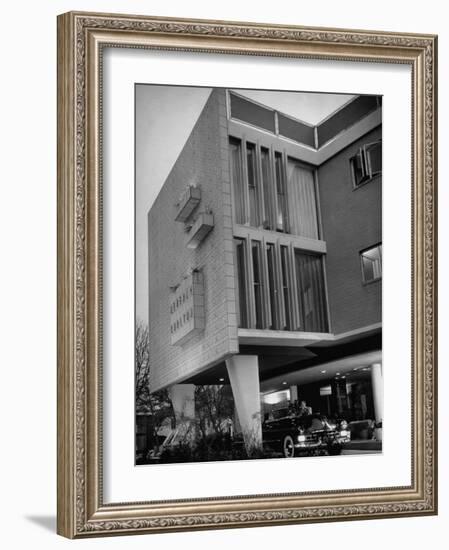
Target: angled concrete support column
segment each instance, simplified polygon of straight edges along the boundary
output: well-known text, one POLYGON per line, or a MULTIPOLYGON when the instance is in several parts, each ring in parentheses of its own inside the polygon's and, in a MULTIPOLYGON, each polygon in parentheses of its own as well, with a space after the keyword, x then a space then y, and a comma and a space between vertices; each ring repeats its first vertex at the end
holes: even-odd
MULTIPOLYGON (((382 366, 379 362, 371 365, 371 379, 373 395, 374 410, 376 423, 382 422, 383 418, 383 385, 382 366)), ((382 440, 382 429, 376 429, 376 439, 382 440)))
POLYGON ((242 429, 246 449, 249 454, 255 450, 262 449, 262 432, 260 398, 259 369, 257 356, 243 355, 236 355, 226 361, 227 370, 230 381, 239 422, 242 429))

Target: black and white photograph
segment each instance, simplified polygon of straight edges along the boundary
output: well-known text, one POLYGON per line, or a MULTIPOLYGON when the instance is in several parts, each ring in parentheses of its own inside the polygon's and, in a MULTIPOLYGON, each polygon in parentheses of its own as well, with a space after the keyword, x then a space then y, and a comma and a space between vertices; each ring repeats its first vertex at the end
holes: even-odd
POLYGON ((135 271, 136 275, 135 310, 136 465, 149 464, 327 456, 382 452, 383 398, 382 349, 382 96, 368 95, 189 87, 135 84, 135 271))

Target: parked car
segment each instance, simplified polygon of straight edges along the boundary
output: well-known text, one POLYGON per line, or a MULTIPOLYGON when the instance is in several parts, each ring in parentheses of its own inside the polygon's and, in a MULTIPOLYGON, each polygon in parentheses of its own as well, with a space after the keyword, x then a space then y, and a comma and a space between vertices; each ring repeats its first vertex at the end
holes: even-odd
POLYGON ((264 446, 280 451, 284 457, 289 458, 297 456, 322 454, 337 455, 341 453, 343 444, 350 441, 351 435, 345 420, 339 421, 329 421, 326 416, 319 414, 309 414, 300 416, 286 409, 281 411, 277 411, 275 417, 266 419, 263 423, 262 428, 264 446))

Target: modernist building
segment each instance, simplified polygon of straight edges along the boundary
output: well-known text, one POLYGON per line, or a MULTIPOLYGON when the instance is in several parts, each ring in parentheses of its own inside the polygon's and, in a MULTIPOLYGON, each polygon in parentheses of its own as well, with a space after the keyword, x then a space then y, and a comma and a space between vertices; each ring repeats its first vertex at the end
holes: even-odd
POLYGON ((304 400, 316 411, 347 416, 351 419, 382 418, 381 295, 382 255, 381 210, 382 133, 381 98, 376 96, 356 96, 314 127, 231 91, 214 89, 148 215, 149 261, 149 306, 152 392, 169 387, 178 419, 194 416, 194 384, 231 384, 237 415, 247 446, 261 443, 261 417, 268 408, 285 399, 304 400))

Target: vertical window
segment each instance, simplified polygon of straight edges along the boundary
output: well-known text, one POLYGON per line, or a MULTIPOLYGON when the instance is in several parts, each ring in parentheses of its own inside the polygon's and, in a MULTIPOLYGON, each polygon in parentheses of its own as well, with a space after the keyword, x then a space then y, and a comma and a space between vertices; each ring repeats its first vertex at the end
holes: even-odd
POLYGON ((289 232, 298 235, 308 238, 315 239, 319 238, 316 196, 315 187, 314 174, 313 170, 305 167, 293 159, 289 159, 288 164, 288 196, 289 232))
POLYGON ((291 330, 292 324, 292 306, 290 297, 289 274, 289 267, 288 246, 280 246, 281 256, 281 273, 282 293, 284 305, 285 317, 284 330, 291 330))
POLYGON ((241 145, 241 141, 230 138, 231 173, 233 185, 234 199, 234 210, 236 223, 241 224, 246 223, 246 193, 243 178, 242 162, 241 145))
POLYGON ((306 332, 329 332, 322 255, 307 253, 297 249, 293 251, 287 246, 282 245, 277 249, 275 243, 266 243, 264 247, 261 241, 236 238, 234 242, 237 273, 238 295, 237 313, 240 328, 249 328, 279 330, 298 330, 306 332), (266 265, 263 255, 266 254, 266 265))
POLYGON ((275 212, 273 202, 274 204, 272 174, 271 169, 270 154, 268 149, 261 147, 261 154, 262 178, 263 193, 265 206, 265 213, 263 223, 264 228, 270 230, 275 230, 275 212))
POLYGON ((268 273, 269 299, 271 314, 271 322, 270 329, 276 329, 279 327, 280 323, 279 307, 277 298, 276 271, 276 258, 275 245, 272 243, 267 243, 266 248, 268 273))
POLYGON ((275 154, 275 166, 276 188, 277 205, 276 220, 276 231, 287 232, 286 205, 286 197, 284 175, 282 154, 277 152, 275 154))
POLYGON ((235 239, 235 253, 237 272, 238 300, 237 308, 238 318, 238 326, 242 328, 248 328, 248 313, 247 290, 247 284, 248 276, 246 260, 246 242, 242 239, 235 239))
POLYGON ((357 154, 350 159, 351 170, 352 174, 353 184, 354 187, 358 187, 365 182, 367 178, 365 165, 363 151, 359 150, 357 154))
POLYGON ((361 257, 362 266, 363 282, 366 283, 372 282, 381 279, 382 275, 382 245, 380 244, 376 246, 363 251, 360 253, 361 257))
POLYGON ((255 320, 257 329, 261 329, 265 328, 264 323, 264 309, 263 305, 264 301, 264 294, 262 274, 261 247, 261 243, 258 241, 251 241, 252 254, 253 274, 254 304, 255 302, 255 320))
POLYGON ((254 144, 247 143, 247 168, 248 180, 249 202, 249 222, 251 226, 258 227, 261 225, 260 218, 260 201, 259 188, 257 178, 257 166, 256 149, 254 144))
POLYGON ((360 148, 355 156, 350 159, 351 172, 352 172, 353 185, 355 188, 370 180, 382 172, 382 143, 379 139, 379 141, 367 144, 360 148))
POLYGON ((367 168, 369 174, 371 178, 378 174, 382 172, 382 146, 380 141, 374 143, 368 144, 365 147, 367 168))
POLYGON ((325 296, 325 290, 322 257, 318 255, 308 254, 295 249, 295 258, 297 285, 301 323, 301 330, 307 332, 328 332, 327 310, 325 296))

